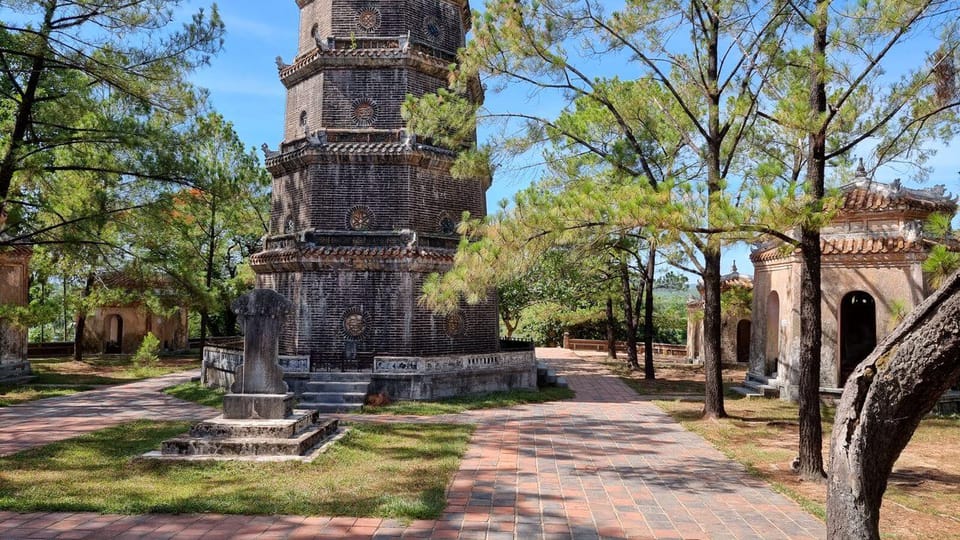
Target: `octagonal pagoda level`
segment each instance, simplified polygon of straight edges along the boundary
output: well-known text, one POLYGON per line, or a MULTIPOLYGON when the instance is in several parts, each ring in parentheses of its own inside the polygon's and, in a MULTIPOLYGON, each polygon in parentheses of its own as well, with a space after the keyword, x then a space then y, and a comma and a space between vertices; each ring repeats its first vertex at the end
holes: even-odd
MULTIPOLYGON (((488 179, 455 180, 449 172, 457 154, 406 132, 399 110, 406 94, 422 95, 446 86, 449 66, 469 27, 469 8, 466 2, 437 0, 382 1, 374 5, 363 1, 297 0, 301 13, 298 56, 290 66, 278 58, 279 77, 288 91, 284 141, 276 152, 264 145, 267 167, 274 179, 270 230, 262 250, 251 259, 259 287, 276 289, 294 303, 294 315, 281 329, 280 350, 291 366, 309 365, 311 371, 371 371, 369 392, 386 392, 391 398, 426 399, 476 392, 536 387, 536 370, 533 350, 500 352, 495 295, 475 306, 463 305, 455 314, 437 315, 417 303, 428 275, 450 269, 458 242, 456 224, 466 210, 474 217, 485 216, 488 179)), ((305 395, 314 393, 317 376, 287 374, 291 389, 305 395)), ((478 101, 482 95, 477 84, 472 94, 478 101)), ((329 384, 322 393, 333 393, 329 384)))

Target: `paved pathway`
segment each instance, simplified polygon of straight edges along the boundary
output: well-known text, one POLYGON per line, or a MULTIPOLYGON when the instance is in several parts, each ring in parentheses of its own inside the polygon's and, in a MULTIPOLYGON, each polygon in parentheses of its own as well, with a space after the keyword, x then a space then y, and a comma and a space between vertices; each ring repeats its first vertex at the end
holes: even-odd
POLYGON ((161 515, 127 516, 90 514, 0 512, 0 538, 457 538, 461 539, 536 538, 564 539, 611 538, 823 538, 823 524, 746 472, 699 437, 685 430, 653 404, 641 401, 635 393, 596 364, 557 350, 540 351, 567 377, 578 396, 572 401, 456 415, 460 419, 478 422, 474 437, 448 492, 448 506, 439 521, 416 521, 404 527, 391 520, 284 516, 161 515))
POLYGON ((166 420, 199 420, 219 414, 215 409, 183 401, 159 392, 164 388, 187 382, 199 375, 199 370, 191 370, 133 383, 80 393, 74 395, 41 400, 0 408, 0 456, 11 454, 30 448, 77 436, 84 433, 139 419, 166 420))

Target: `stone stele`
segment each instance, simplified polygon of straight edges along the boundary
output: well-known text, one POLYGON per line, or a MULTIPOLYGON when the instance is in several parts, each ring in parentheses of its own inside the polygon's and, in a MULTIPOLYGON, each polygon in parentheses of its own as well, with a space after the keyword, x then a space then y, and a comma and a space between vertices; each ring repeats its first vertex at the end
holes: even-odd
POLYGON ((292 413, 293 397, 283 379, 283 372, 278 363, 278 344, 280 325, 293 308, 291 302, 273 290, 258 289, 237 299, 231 306, 244 328, 244 361, 238 372, 230 393, 224 397, 224 419, 283 419, 292 413))

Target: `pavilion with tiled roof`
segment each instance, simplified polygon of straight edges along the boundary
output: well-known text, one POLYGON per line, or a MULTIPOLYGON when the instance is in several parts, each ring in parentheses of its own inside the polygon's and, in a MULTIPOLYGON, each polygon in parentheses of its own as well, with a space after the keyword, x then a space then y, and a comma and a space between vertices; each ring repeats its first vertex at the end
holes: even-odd
MULTIPOLYGON (((953 216, 957 210, 957 200, 941 186, 925 189, 908 189, 898 181, 887 184, 871 180, 861 166, 853 182, 841 188, 841 204, 832 220, 821 230, 823 343, 820 382, 823 388, 837 388, 842 386, 850 372, 902 318, 932 292, 921 266, 931 247, 931 240, 924 237, 923 223, 935 212, 953 216)), ((780 388, 781 398, 795 399, 798 388, 799 315, 801 262, 798 250, 785 250, 781 242, 769 242, 756 247, 751 255, 754 268, 753 328, 750 351, 750 377, 765 380, 780 388)))

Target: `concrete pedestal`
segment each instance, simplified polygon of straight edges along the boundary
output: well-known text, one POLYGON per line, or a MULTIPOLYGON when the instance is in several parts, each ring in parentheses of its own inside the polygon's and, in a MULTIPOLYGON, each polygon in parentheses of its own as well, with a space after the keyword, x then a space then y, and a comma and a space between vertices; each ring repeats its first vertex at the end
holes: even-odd
POLYGON ((236 394, 232 393, 224 396, 223 408, 224 412, 223 417, 227 419, 266 419, 279 420, 290 416, 293 410, 294 393, 278 394, 236 394))

